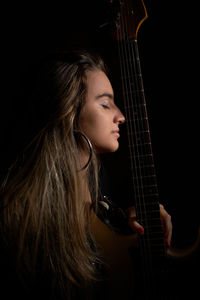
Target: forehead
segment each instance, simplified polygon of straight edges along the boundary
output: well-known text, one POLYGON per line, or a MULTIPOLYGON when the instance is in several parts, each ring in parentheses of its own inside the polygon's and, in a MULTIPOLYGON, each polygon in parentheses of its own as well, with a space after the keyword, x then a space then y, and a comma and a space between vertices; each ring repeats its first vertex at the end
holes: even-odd
POLYGON ((87 92, 91 94, 95 95, 103 93, 109 93, 113 94, 113 90, 110 82, 107 76, 104 72, 100 71, 89 71, 86 73, 87 81, 87 92))

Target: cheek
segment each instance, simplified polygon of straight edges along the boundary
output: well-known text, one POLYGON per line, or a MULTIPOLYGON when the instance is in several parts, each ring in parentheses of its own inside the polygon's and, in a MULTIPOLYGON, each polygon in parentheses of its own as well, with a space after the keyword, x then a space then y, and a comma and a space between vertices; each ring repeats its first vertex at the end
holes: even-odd
POLYGON ((103 123, 101 119, 96 118, 95 121, 90 123, 91 126, 87 126, 84 131, 84 132, 90 140, 96 152, 96 153, 101 154, 99 153, 113 152, 117 150, 119 145, 117 139, 113 136, 112 135, 110 126, 109 122, 104 121, 103 123))
POLYGON ((94 110, 92 111, 86 109, 80 117, 80 127, 83 132, 84 132, 94 145, 95 144, 96 144, 98 140, 100 141, 105 138, 106 132, 110 131, 109 130, 109 120, 103 115, 101 113, 94 110))
POLYGON ((88 137, 91 142, 97 153, 111 152, 116 151, 118 147, 118 143, 116 138, 113 137, 111 132, 112 130, 112 121, 110 116, 104 114, 100 111, 93 110, 93 111, 89 110, 86 109, 82 115, 80 117, 80 127, 84 134, 88 137))
POLYGON ((100 141, 105 138, 105 136, 108 131, 108 124, 107 120, 103 119, 99 114, 91 114, 86 118, 81 124, 81 128, 91 141, 94 144, 96 144, 98 140, 100 141))

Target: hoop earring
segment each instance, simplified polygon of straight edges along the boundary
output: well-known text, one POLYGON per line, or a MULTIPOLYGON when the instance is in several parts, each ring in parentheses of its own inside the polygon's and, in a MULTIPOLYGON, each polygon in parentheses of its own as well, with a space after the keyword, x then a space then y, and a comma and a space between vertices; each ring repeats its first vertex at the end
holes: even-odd
POLYGON ((87 168, 91 161, 93 152, 93 148, 91 143, 87 136, 80 131, 76 130, 74 130, 74 133, 81 135, 83 137, 87 144, 89 149, 89 158, 87 162, 79 171, 82 171, 87 168))

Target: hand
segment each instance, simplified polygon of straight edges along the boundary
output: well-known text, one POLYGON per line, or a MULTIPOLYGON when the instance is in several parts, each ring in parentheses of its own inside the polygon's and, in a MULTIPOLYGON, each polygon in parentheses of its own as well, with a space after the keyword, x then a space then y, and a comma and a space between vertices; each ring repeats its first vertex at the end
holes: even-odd
MULTIPOLYGON (((160 213, 163 229, 165 241, 166 245, 169 247, 171 246, 172 228, 171 216, 169 215, 162 204, 160 204, 160 213)), ((128 208, 126 212, 127 212, 128 220, 130 226, 133 230, 135 232, 139 233, 140 235, 144 234, 144 230, 143 226, 136 221, 136 211, 134 206, 129 208, 128 208)))
POLYGON ((167 246, 170 247, 171 247, 172 228, 173 226, 172 227, 171 217, 164 208, 164 207, 161 203, 160 205, 160 213, 163 229, 165 241, 167 246))

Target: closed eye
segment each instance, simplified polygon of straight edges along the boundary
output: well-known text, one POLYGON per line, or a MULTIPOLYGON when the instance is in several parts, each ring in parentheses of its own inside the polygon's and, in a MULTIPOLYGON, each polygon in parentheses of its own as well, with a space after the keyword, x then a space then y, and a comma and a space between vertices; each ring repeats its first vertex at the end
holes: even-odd
POLYGON ((110 109, 110 106, 106 104, 105 105, 104 103, 100 105, 105 109, 110 109))

